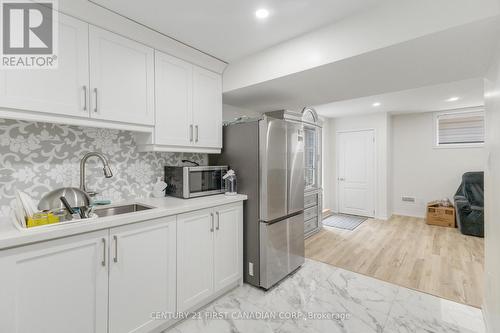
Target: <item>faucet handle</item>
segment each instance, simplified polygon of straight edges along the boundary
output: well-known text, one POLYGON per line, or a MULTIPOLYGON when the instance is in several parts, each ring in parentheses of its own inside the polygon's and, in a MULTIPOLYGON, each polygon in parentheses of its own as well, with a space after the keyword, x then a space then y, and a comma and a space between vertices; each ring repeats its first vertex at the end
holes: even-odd
POLYGON ((98 195, 99 193, 100 192, 89 190, 86 191, 86 192, 89 196, 93 198, 94 197, 98 195))

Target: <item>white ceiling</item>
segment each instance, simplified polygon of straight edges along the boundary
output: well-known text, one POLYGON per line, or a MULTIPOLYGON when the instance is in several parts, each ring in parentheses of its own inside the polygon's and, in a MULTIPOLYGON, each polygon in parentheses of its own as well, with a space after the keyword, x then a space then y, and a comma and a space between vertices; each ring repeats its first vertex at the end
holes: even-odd
POLYGON ((358 11, 366 9, 381 0, 196 0, 171 1, 167 0, 89 0, 121 15, 125 16, 164 34, 227 62, 230 62, 305 33, 340 20, 358 11), (267 19, 260 21, 255 18, 255 11, 260 8, 268 8, 271 14, 267 19))
POLYGON ((479 106, 484 104, 483 90, 483 79, 471 79, 461 81, 390 93, 347 100, 315 106, 314 107, 318 114, 325 117, 336 117, 383 112, 388 112, 394 114, 425 112, 479 106), (458 101, 446 101, 453 97, 459 97, 458 101), (378 103, 382 104, 374 108, 373 103, 378 103))
POLYGON ((254 85, 230 91, 224 93, 224 103, 256 111, 267 111, 286 108, 291 109, 300 109, 305 106, 316 105, 416 88, 481 77, 485 74, 498 41, 499 25, 499 18, 490 18, 411 40, 406 42, 328 64, 254 85))

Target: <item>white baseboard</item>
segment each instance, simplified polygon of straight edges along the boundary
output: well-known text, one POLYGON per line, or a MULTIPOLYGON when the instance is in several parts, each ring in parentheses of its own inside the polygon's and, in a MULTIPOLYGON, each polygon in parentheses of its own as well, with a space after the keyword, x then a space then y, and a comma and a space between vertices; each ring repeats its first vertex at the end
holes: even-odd
POLYGON ((412 217, 425 219, 426 216, 422 214, 418 214, 405 212, 393 212, 393 215, 397 215, 404 216, 412 217))
POLYGON ((490 332, 493 333, 493 331, 489 329, 488 323, 489 319, 488 311, 487 310, 486 303, 483 303, 482 307, 481 308, 483 314, 483 318, 485 327, 485 332, 488 333, 490 332))
POLYGON ((500 319, 499 321, 500 316, 496 316, 489 311, 488 310, 487 304, 485 301, 482 305, 482 310, 485 327, 485 332, 488 333, 495 333, 499 332, 500 326, 500 319))

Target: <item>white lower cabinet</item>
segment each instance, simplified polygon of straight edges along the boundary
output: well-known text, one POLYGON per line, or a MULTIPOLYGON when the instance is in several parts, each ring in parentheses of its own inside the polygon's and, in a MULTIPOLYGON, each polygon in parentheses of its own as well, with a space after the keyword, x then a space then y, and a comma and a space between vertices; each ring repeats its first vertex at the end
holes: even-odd
POLYGON ((214 275, 215 290, 216 292, 227 287, 237 281, 242 277, 241 272, 243 266, 242 259, 242 211, 241 207, 235 206, 221 207, 216 210, 216 226, 215 231, 214 260, 215 264, 214 275))
POLYGON ((185 311, 209 297, 214 292, 213 279, 214 254, 213 251, 214 238, 213 231, 213 209, 207 209, 179 215, 177 223, 178 228, 177 271, 177 299, 178 311, 185 311))
POLYGON ((178 216, 177 224, 178 228, 177 273, 177 311, 186 311, 203 303, 212 296, 223 289, 233 285, 242 279, 242 203, 237 203, 185 214, 178 216))
POLYGON ((0 332, 23 333, 43 332, 48 333, 86 333, 90 332, 107 333, 108 288, 108 269, 105 253, 107 249, 108 229, 12 249, 0 252, 0 332))
POLYGON ((160 330, 174 323, 167 316, 177 311, 194 310, 241 281, 242 275, 242 203, 239 202, 175 216, 165 217, 94 232, 47 241, 0 251, 0 332, 25 333, 39 332, 44 333, 143 333, 160 330))
POLYGON ((176 262, 176 230, 175 217, 169 217, 110 229, 109 274, 109 333, 148 332, 165 322, 153 319, 152 312, 175 312, 176 262))

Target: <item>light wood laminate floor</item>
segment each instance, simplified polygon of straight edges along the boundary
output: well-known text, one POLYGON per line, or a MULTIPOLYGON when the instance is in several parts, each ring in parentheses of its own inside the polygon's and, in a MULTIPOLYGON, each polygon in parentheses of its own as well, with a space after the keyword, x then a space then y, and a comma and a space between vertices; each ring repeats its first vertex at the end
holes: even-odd
POLYGON ((484 260, 484 240, 480 238, 461 235, 457 229, 427 225, 423 219, 399 216, 395 216, 387 221, 370 219, 352 231, 344 230, 325 226, 322 231, 306 239, 306 257, 402 286, 414 289, 444 298, 478 307, 482 304, 484 260))

